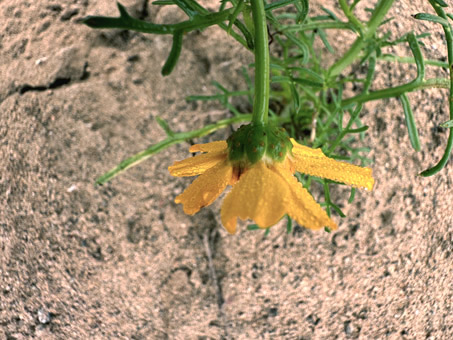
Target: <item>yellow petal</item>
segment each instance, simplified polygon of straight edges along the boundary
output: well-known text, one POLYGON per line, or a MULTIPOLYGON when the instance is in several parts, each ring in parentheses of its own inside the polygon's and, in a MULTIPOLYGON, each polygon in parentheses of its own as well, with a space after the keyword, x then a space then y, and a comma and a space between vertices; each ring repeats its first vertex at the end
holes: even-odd
POLYGON ((213 152, 206 154, 201 154, 181 161, 177 161, 171 166, 168 169, 171 175, 179 177, 193 176, 203 174, 207 170, 211 168, 226 159, 227 155, 224 151, 220 151, 218 152, 213 152))
POLYGON ((272 226, 280 220, 285 213, 285 204, 283 198, 290 194, 288 188, 283 179, 274 172, 268 169, 265 163, 260 161, 242 175, 239 180, 224 200, 221 211, 221 219, 224 226, 229 233, 235 233, 237 220, 238 217, 243 220, 250 219, 254 220, 260 227, 265 228, 272 226))
POLYGON ((227 142, 225 141, 216 141, 212 142, 203 144, 196 144, 190 147, 189 150, 191 152, 212 152, 225 151, 227 148, 227 142))
POLYGON ((337 225, 331 220, 327 214, 315 200, 311 195, 301 184, 291 172, 281 164, 275 163, 274 165, 274 169, 284 180, 290 191, 290 195, 285 198, 286 206, 286 210, 289 216, 296 220, 301 225, 310 229, 316 230, 327 226, 331 229, 338 229, 337 225))
POLYGON ((372 176, 372 169, 356 166, 348 163, 342 162, 326 157, 320 149, 313 149, 299 144, 293 139, 291 139, 293 146, 292 152, 294 157, 295 168, 299 172, 313 176, 329 179, 347 184, 356 187, 366 188, 371 191, 374 184, 374 179, 372 176))
POLYGON ((199 211, 203 207, 207 206, 214 202, 216 198, 220 195, 230 181, 232 174, 232 167, 226 160, 209 169, 197 178, 188 186, 184 192, 175 198, 175 203, 182 203, 184 211, 187 215, 192 215, 199 211))

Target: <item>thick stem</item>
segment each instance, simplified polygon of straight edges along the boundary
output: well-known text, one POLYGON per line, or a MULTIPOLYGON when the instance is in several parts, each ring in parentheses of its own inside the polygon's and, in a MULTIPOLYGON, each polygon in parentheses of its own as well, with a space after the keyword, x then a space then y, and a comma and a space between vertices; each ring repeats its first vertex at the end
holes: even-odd
POLYGON ((268 35, 265 10, 263 0, 251 0, 251 4, 253 19, 255 34, 255 93, 253 110, 252 123, 264 125, 267 124, 268 118, 269 89, 270 81, 268 35))

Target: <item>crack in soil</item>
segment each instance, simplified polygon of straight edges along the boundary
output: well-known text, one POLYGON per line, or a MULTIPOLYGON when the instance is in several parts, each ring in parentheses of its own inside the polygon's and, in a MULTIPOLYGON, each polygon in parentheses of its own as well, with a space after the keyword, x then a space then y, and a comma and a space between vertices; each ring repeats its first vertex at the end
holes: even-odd
POLYGON ((219 310, 220 318, 223 324, 224 335, 226 339, 230 339, 229 333, 227 327, 226 316, 223 309, 223 305, 225 301, 223 295, 222 288, 219 281, 217 277, 216 269, 213 262, 213 252, 215 255, 215 241, 218 235, 218 231, 215 227, 213 228, 207 229, 203 235, 203 242, 208 260, 210 277, 214 285, 216 291, 217 303, 219 310))
POLYGON ((46 91, 46 90, 58 88, 68 84, 71 82, 71 78, 56 78, 53 82, 46 86, 33 86, 26 84, 22 85, 24 86, 19 87, 18 91, 21 95, 27 92, 33 91, 40 92, 46 91))
POLYGON ((58 77, 48 85, 42 85, 34 86, 27 84, 18 87, 16 91, 21 95, 27 92, 33 91, 37 92, 41 92, 62 87, 71 83, 72 82, 87 80, 90 74, 87 70, 88 66, 88 62, 85 62, 82 74, 78 79, 73 79, 70 77, 58 77))

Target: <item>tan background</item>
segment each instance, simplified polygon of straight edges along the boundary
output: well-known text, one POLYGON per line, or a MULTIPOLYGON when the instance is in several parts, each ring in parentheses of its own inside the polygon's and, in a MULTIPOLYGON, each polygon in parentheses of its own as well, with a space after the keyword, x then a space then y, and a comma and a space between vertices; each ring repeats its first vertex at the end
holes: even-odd
MULTIPOLYGON (((266 240, 261 232, 246 232, 243 223, 236 237, 228 235, 219 224, 219 202, 192 217, 185 216, 173 199, 190 183, 190 179, 171 178, 166 169, 173 161, 187 157, 187 143, 172 147, 102 187, 94 187, 94 179, 126 157, 165 137, 154 118, 158 115, 168 120, 175 130, 186 131, 230 115, 216 103, 186 103, 186 95, 214 93, 213 79, 232 89, 245 88, 239 67, 252 62, 252 56, 216 27, 186 35, 179 65, 171 76, 162 78, 159 71, 170 49, 170 37, 115 31, 95 31, 77 23, 87 14, 118 15, 113 1, 0 0, 0 339, 223 339, 328 339, 332 338, 453 339, 452 286, 453 219, 451 214, 453 163, 433 178, 421 178, 416 175, 441 157, 448 133, 437 125, 449 119, 445 90, 426 90, 411 95, 423 149, 417 154, 410 147, 400 104, 395 99, 366 104, 362 120, 371 127, 364 144, 370 146, 377 183, 373 192, 359 192, 353 205, 347 203, 347 189, 332 186, 333 194, 348 216, 338 221, 341 227, 337 233, 313 232, 296 227, 293 235, 286 235, 284 226, 274 227, 266 240)), ((389 14, 397 19, 385 26, 395 38, 412 29, 433 34, 422 50, 427 57, 440 58, 446 54, 439 25, 417 22, 410 15, 431 10, 423 0, 399 0, 389 14)), ((122 0, 132 14, 158 22, 170 22, 185 18, 171 7, 159 10, 139 0, 122 0)), ((415 74, 415 68, 379 63, 376 88, 409 81, 415 74)), ((333 44, 344 49, 352 40, 352 36, 330 32, 333 44)), ((318 1, 311 6, 319 12, 320 3, 339 14, 335 1, 318 1)), ((221 131, 199 142, 227 137, 229 131, 221 131)), ((244 99, 234 102, 241 110, 250 110, 244 99)), ((428 71, 429 76, 446 76, 446 70, 428 71)), ((405 46, 394 51, 400 55, 411 55, 405 46)), ((371 5, 374 1, 363 0, 359 10, 371 5)), ((216 8, 216 1, 205 1, 212 8, 216 8)))

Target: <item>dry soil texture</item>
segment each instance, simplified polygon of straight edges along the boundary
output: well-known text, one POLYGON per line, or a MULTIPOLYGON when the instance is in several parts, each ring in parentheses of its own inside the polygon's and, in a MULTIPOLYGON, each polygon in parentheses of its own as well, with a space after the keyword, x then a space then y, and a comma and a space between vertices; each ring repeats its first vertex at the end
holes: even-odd
MULTIPOLYGON (((400 103, 394 99, 366 104, 362 119, 370 128, 364 144, 370 146, 376 183, 374 192, 360 192, 350 206, 342 188, 335 189, 334 195, 347 213, 336 233, 313 232, 297 227, 290 236, 281 225, 274 228, 266 239, 261 232, 247 232, 242 224, 236 236, 227 235, 219 223, 219 201, 193 217, 185 216, 172 199, 190 183, 190 179, 171 178, 166 168, 174 161, 188 157, 187 143, 171 147, 102 187, 95 187, 94 179, 120 161, 165 137, 155 119, 158 115, 168 121, 175 130, 186 131, 231 115, 217 103, 185 102, 186 95, 214 93, 213 79, 232 89, 245 88, 240 67, 253 61, 252 56, 217 27, 185 35, 181 61, 171 76, 163 78, 159 72, 170 48, 171 38, 116 30, 96 31, 80 24, 80 19, 89 14, 118 15, 112 0, 0 0, 0 339, 330 339, 334 338, 453 339, 452 245, 453 239, 452 197, 452 161, 435 177, 423 178, 416 175, 439 159, 446 144, 447 132, 437 126, 448 119, 447 91, 425 90, 411 95, 423 149, 416 154, 410 147, 400 103)), ((390 15, 397 18, 384 26, 395 38, 410 30, 433 33, 422 49, 426 57, 440 59, 446 55, 441 26, 414 20, 412 14, 432 11, 424 0, 396 0, 390 15)), ((185 18, 171 6, 159 10, 148 1, 122 0, 131 13, 146 20, 172 22, 185 18)), ((395 66, 379 61, 375 89, 408 81, 415 76, 415 66, 395 66)), ((345 50, 354 37, 330 32, 333 44, 345 50)), ((336 1, 314 1, 311 8, 319 13, 321 4, 340 14, 336 1)), ((220 131, 197 142, 225 138, 229 131, 220 131)), ((362 0, 359 11, 364 16, 374 1, 362 0)), ((448 76, 447 70, 428 71, 429 76, 448 76)), ((409 48, 392 49, 400 55, 410 56, 409 48)), ((243 100, 233 104, 245 111, 250 109, 243 100)), ((205 1, 214 10, 216 1, 205 1)))

